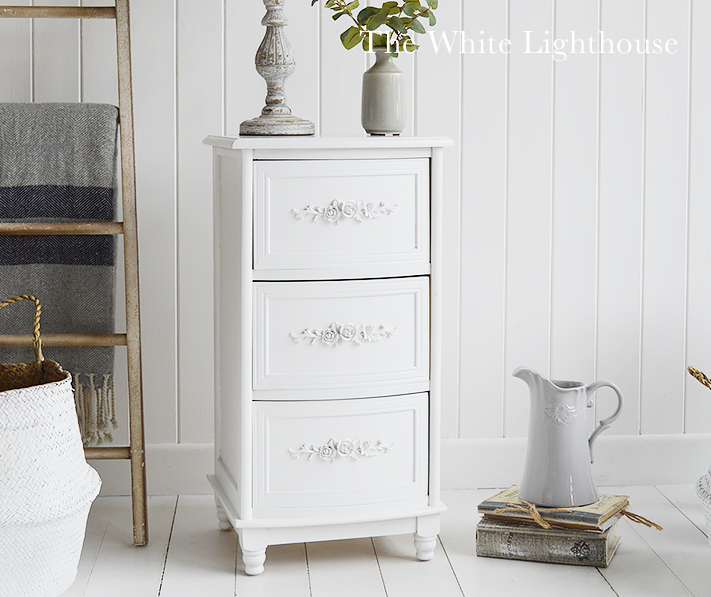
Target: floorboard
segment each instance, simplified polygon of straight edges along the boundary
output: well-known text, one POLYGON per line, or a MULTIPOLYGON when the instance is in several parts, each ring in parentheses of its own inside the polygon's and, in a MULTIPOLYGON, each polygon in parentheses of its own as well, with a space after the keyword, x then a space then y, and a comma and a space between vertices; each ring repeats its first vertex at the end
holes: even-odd
POLYGON ((307 543, 306 548, 312 597, 365 597, 387 597, 383 581, 371 538, 339 541, 307 543))
POLYGON ((631 510, 662 525, 666 529, 661 532, 624 520, 619 523, 621 544, 609 568, 603 569, 475 557, 475 538, 478 502, 496 493, 498 489, 443 491, 443 501, 450 506, 442 521, 442 530, 433 561, 421 562, 416 559, 413 539, 410 535, 367 539, 274 546, 268 547, 265 573, 254 578, 245 575, 235 531, 218 531, 214 502, 211 496, 150 497, 149 502, 150 545, 143 548, 133 547, 130 498, 100 497, 92 507, 76 581, 62 597, 237 597, 484 597, 576 595, 582 597, 711 597, 711 555, 702 508, 692 485, 683 486, 603 487, 602 492, 630 495, 631 510))
POLYGON ((267 547, 267 559, 265 565, 265 573, 257 576, 249 576, 245 574, 240 552, 238 556, 235 591, 235 595, 239 597, 310 597, 309 575, 306 563, 306 549, 304 544, 279 545, 267 547))
POLYGON ((440 542, 438 542, 433 560, 423 562, 416 559, 413 535, 395 536, 374 538, 373 542, 385 587, 388 597, 410 597, 414 595, 430 595, 440 597, 462 597, 463 594, 453 571, 440 542))
POLYGON ((623 493, 630 496, 630 510, 647 518, 664 527, 664 531, 659 531, 636 523, 630 526, 664 562, 670 571, 674 573, 687 590, 696 597, 711 597, 711 575, 709 571, 709 556, 706 536, 685 516, 655 487, 628 487, 615 488, 616 492, 623 493))
MULTIPOLYGON (((133 546, 131 502, 129 497, 115 497, 99 498, 96 503, 96 511, 92 510, 89 518, 98 518, 106 523, 106 530, 95 558, 90 576, 84 584, 79 578, 65 595, 80 595, 84 597, 152 597, 158 595, 176 503, 176 497, 151 497, 148 501, 149 529, 150 542, 146 547, 137 547, 133 546)), ((82 555, 82 560, 88 555, 85 550, 82 555)), ((86 565, 81 561, 80 568, 86 565)))
POLYGON ((234 532, 221 532, 218 527, 213 496, 179 496, 160 593, 160 597, 193 597, 200 595, 215 597, 234 597, 235 589, 236 537, 234 532))
POLYGON ((523 595, 563 595, 574 594, 578 597, 596 596, 601 597, 615 595, 609 585, 594 567, 583 567, 477 557, 475 544, 476 528, 479 519, 477 504, 497 490, 479 493, 474 491, 443 491, 443 500, 450 508, 443 520, 440 538, 461 586, 465 596, 519 597, 523 595))
POLYGON ((703 533, 708 537, 708 532, 705 521, 702 504, 695 491, 695 486, 691 485, 663 485, 656 488, 699 529, 703 533))

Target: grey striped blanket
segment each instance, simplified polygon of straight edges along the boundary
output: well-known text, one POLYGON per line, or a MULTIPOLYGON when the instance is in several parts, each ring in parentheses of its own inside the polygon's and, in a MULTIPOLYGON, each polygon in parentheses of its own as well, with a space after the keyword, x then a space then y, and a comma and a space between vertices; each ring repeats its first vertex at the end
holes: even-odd
MULTIPOLYGON (((117 107, 97 104, 0 104, 0 222, 40 221, 113 221, 116 214, 117 107)), ((112 333, 114 329, 115 267, 116 248, 113 236, 0 236, 0 300, 19 294, 34 294, 43 304, 41 331, 45 333, 112 333)), ((45 347, 45 357, 56 361, 72 374, 78 416, 85 446, 111 440, 116 423, 113 396, 114 349, 109 347, 45 347)), ((0 314, 0 333, 25 334, 31 329, 32 305, 21 304, 0 314)), ((31 349, 0 347, 0 362, 25 362, 33 359, 31 349)))

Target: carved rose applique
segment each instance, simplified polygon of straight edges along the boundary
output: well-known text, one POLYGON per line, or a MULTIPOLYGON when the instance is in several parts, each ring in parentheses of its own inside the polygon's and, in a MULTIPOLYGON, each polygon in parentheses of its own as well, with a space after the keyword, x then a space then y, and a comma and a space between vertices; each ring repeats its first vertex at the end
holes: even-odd
POLYGON ((360 201, 351 200, 341 201, 336 199, 326 206, 314 206, 310 205, 300 210, 292 209, 292 212, 299 221, 307 217, 312 217, 313 222, 320 220, 330 223, 337 224, 345 220, 354 220, 358 222, 363 222, 390 215, 395 212, 398 205, 388 206, 383 202, 377 204, 360 201))
POLYGON ((388 453, 392 449, 394 444, 384 444, 382 440, 371 441, 371 440, 362 441, 357 439, 348 439, 336 440, 332 437, 327 443, 319 445, 313 444, 304 444, 298 449, 289 448, 289 452, 293 459, 297 459, 301 456, 307 456, 308 460, 312 460, 316 457, 327 462, 333 462, 337 460, 348 459, 358 460, 361 458, 369 458, 388 453))
POLYGON ((320 342, 329 346, 336 346, 343 343, 351 342, 361 345, 370 342, 376 342, 391 337, 395 334, 396 328, 387 328, 383 324, 377 327, 370 325, 346 323, 348 324, 342 324, 335 322, 330 324, 327 328, 307 328, 299 333, 292 332, 290 335, 296 344, 306 341, 315 344, 320 342))

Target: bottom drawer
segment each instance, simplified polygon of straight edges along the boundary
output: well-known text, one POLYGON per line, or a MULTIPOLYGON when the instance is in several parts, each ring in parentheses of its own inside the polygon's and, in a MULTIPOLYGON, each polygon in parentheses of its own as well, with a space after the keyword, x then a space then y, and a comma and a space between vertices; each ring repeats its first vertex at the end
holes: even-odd
POLYGON ((319 515, 319 508, 396 503, 398 507, 426 505, 428 489, 428 393, 367 399, 290 402, 254 402, 255 431, 254 436, 254 482, 253 507, 257 516, 319 515))

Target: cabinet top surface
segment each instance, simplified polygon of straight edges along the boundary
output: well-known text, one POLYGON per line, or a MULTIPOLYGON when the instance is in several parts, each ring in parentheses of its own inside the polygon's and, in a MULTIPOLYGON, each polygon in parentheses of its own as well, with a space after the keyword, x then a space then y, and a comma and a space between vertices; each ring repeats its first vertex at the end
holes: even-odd
POLYGON ((400 148, 424 148, 447 147, 453 145, 453 141, 445 137, 414 137, 408 136, 386 137, 348 137, 326 136, 266 136, 262 137, 248 136, 208 136, 204 142, 209 145, 227 149, 296 149, 377 149, 400 148))

